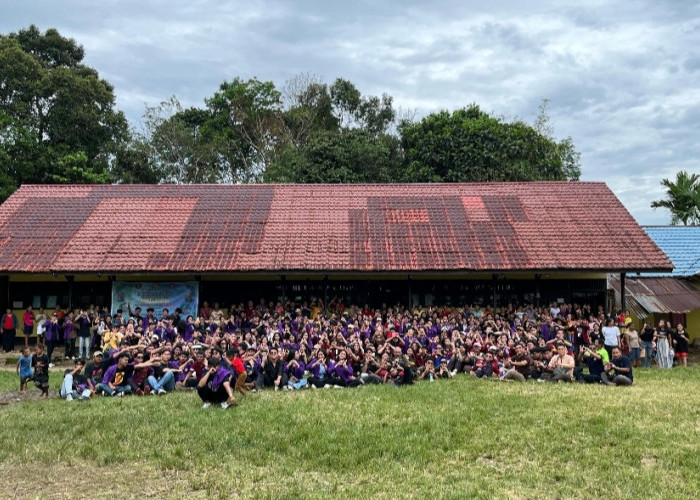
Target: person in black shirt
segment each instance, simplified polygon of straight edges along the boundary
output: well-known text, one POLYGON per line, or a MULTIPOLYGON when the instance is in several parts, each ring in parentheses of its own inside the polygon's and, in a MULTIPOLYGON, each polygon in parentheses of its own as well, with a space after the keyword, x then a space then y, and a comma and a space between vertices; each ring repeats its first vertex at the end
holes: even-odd
POLYGON ((640 332, 640 338, 642 357, 642 367, 647 368, 651 367, 653 356, 653 348, 654 330, 653 326, 645 322, 641 331, 640 332))
POLYGON ((675 352, 675 356, 678 360, 679 366, 687 366, 687 361, 689 341, 689 337, 687 333, 684 329, 684 324, 677 324, 677 331, 673 335, 673 344, 675 352))
POLYGON ((605 370, 601 375, 602 382, 606 385, 628 386, 633 384, 633 371, 630 360, 627 357, 623 356, 619 347, 613 347, 612 352, 612 358, 610 363, 606 364, 605 370))
POLYGON ((265 353, 262 355, 262 359, 256 383, 256 388, 259 390, 265 387, 274 387, 276 391, 281 387, 287 387, 287 376, 284 372, 284 364, 278 355, 278 350, 275 348, 271 348, 269 354, 265 353))
POLYGON ((48 372, 49 361, 48 356, 44 352, 43 344, 35 346, 36 352, 32 359, 32 366, 34 369, 34 385, 42 391, 42 396, 48 398, 49 384, 49 370, 48 372))

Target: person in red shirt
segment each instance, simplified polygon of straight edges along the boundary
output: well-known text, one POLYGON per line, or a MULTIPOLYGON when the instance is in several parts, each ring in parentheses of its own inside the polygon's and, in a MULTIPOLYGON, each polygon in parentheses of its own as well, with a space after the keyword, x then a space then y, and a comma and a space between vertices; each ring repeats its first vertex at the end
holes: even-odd
POLYGON ((247 374, 239 348, 234 346, 227 351, 226 355, 230 362, 234 372, 233 374, 236 380, 234 390, 239 392, 242 396, 246 397, 245 385, 247 374))

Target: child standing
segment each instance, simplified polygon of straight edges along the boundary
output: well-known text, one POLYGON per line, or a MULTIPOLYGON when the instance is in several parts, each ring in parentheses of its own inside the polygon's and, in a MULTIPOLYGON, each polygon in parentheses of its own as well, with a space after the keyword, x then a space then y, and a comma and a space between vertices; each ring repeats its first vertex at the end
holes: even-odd
POLYGON ((49 362, 48 357, 44 352, 44 348, 42 345, 35 346, 36 353, 32 358, 32 366, 34 369, 34 385, 42 391, 42 396, 48 398, 49 394, 49 373, 48 368, 49 362))
POLYGON ((23 347, 22 354, 18 361, 17 366, 17 373, 20 379, 20 387, 19 394, 26 394, 26 387, 29 380, 31 380, 33 372, 32 367, 32 360, 31 351, 29 347, 23 347))

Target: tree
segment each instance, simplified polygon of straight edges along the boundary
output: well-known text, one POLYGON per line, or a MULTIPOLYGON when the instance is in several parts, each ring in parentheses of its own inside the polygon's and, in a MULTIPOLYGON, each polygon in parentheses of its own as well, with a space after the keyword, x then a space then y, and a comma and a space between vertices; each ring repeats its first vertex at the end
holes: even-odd
POLYGON ((400 175, 401 157, 398 138, 384 134, 376 136, 362 129, 352 129, 339 132, 321 132, 314 135, 307 144, 285 149, 278 162, 272 164, 265 174, 265 181, 291 183, 391 183, 400 175))
POLYGON ((536 122, 540 130, 521 121, 507 122, 489 115, 474 104, 466 108, 457 110, 452 113, 446 111, 430 114, 417 123, 403 123, 398 127, 405 158, 403 180, 409 182, 475 182, 498 181, 565 180, 577 180, 580 175, 580 154, 576 151, 570 138, 558 142, 552 138, 547 127, 547 117, 543 107, 536 122))
POLYGON ((211 117, 203 124, 202 131, 217 152, 219 168, 223 179, 229 182, 253 182, 261 180, 265 171, 274 159, 277 152, 283 125, 281 114, 282 108, 281 94, 271 81, 264 82, 255 78, 245 81, 237 78, 230 82, 223 82, 212 98, 204 100, 211 117))
POLYGON ((671 214, 671 224, 676 225, 680 223, 684 225, 700 225, 700 175, 696 174, 690 174, 684 171, 679 171, 676 175, 676 181, 674 182, 664 178, 660 184, 666 188, 666 199, 653 201, 650 206, 653 208, 665 208, 669 210, 671 214))
POLYGON ((128 149, 118 155, 118 170, 113 172, 120 182, 144 182, 139 178, 144 177, 166 183, 214 183, 222 180, 218 162, 219 155, 211 141, 202 130, 210 119, 208 111, 195 108, 184 109, 174 96, 156 106, 146 108, 144 116, 143 132, 135 135, 135 139, 128 149))
POLYGON ((287 106, 282 115, 283 129, 276 147, 277 155, 265 171, 264 180, 268 182, 307 183, 367 183, 396 182, 401 174, 401 152, 398 138, 386 132, 395 119, 391 96, 363 96, 351 82, 338 78, 330 87, 311 76, 303 75, 288 82, 284 93, 287 106))
POLYGON ((108 82, 99 78, 97 71, 83 64, 84 49, 73 40, 62 37, 58 31, 50 29, 43 33, 34 25, 7 36, 0 34, 0 140, 5 153, 1 158, 0 169, 14 190, 21 183, 36 183, 61 181, 80 182, 105 182, 109 180, 108 167, 119 145, 127 136, 127 123, 124 115, 116 110, 113 88, 108 82))

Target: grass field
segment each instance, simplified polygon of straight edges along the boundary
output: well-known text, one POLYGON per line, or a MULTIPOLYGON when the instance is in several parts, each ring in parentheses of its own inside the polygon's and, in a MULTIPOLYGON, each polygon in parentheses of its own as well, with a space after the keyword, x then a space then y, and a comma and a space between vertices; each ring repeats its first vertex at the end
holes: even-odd
MULTIPOLYGON (((99 398, 82 403, 58 400, 19 403, 0 408, 0 498, 104 498, 108 496, 166 498, 255 497, 294 498, 697 498, 700 494, 700 390, 700 368, 685 369, 636 371, 635 386, 628 388, 564 384, 502 383, 473 380, 464 376, 448 381, 425 383, 398 389, 385 386, 354 389, 250 394, 237 408, 201 410, 196 393, 177 393, 162 397, 99 398)), ((16 389, 12 373, 0 373, 0 390, 16 389)), ((52 386, 58 384, 59 375, 53 374, 52 386)))

